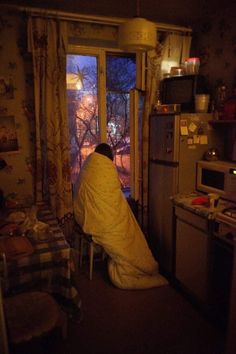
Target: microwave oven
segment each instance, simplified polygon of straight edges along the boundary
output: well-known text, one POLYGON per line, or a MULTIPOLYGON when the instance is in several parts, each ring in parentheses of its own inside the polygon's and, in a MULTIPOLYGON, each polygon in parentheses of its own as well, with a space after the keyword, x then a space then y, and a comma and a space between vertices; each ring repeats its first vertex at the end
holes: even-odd
POLYGON ((160 98, 162 104, 181 104, 181 112, 195 112, 195 94, 205 94, 209 93, 208 86, 207 82, 205 77, 201 75, 183 75, 181 76, 174 76, 165 78, 161 81, 160 86, 160 98))
POLYGON ((197 162, 196 189, 201 192, 210 193, 215 193, 219 195, 224 199, 234 202, 236 202, 236 163, 224 161, 204 161, 202 160, 197 162))

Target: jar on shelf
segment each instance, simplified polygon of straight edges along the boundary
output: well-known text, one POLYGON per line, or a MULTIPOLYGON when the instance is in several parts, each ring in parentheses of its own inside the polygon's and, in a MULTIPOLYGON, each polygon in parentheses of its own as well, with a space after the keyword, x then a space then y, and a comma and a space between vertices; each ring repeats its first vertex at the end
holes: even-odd
POLYGON ((215 108, 218 114, 218 119, 223 119, 224 105, 227 98, 227 89, 226 85, 222 85, 218 86, 216 94, 216 103, 215 108))
POLYGON ((200 59, 196 57, 191 57, 193 58, 187 58, 185 61, 184 68, 185 66, 185 73, 189 75, 197 75, 199 70, 200 64, 200 59))
POLYGON ((236 95, 234 95, 225 100, 224 105, 223 111, 223 115, 222 119, 227 120, 236 120, 236 95))

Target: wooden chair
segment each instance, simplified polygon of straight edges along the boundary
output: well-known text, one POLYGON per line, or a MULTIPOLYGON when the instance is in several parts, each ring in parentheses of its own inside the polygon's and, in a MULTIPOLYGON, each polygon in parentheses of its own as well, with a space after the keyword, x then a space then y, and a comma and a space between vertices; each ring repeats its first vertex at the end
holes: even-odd
MULTIPOLYGON (((92 280, 93 273, 94 259, 94 254, 95 244, 92 239, 92 236, 86 233, 85 234, 80 226, 81 225, 76 224, 74 227, 75 245, 75 249, 78 254, 78 258, 76 261, 77 265, 78 263, 80 268, 81 267, 83 263, 84 253, 84 249, 85 245, 88 248, 89 252, 89 279, 92 280)), ((102 255, 102 260, 104 260, 106 255, 104 250, 101 251, 102 255)))
MULTIPOLYGON (((47 334, 57 327, 61 329, 63 338, 66 338, 67 328, 67 319, 66 315, 59 306, 52 296, 45 292, 41 291, 34 291, 21 293, 10 296, 4 296, 4 277, 0 277, 0 354, 9 354, 9 346, 27 342, 33 339, 47 334)), ((4 262, 0 262, 2 273, 6 275, 7 273, 6 269, 4 269, 6 263, 4 262)), ((4 256, 2 256, 2 257, 4 261, 4 256)))

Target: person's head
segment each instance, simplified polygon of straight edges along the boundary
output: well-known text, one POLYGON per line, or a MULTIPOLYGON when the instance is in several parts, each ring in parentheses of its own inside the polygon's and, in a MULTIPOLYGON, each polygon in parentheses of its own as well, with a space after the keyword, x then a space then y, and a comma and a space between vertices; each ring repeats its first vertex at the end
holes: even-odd
POLYGON ((96 152, 105 156, 106 156, 113 161, 113 153, 111 148, 108 144, 104 143, 102 143, 96 146, 98 147, 95 148, 95 152, 96 152))

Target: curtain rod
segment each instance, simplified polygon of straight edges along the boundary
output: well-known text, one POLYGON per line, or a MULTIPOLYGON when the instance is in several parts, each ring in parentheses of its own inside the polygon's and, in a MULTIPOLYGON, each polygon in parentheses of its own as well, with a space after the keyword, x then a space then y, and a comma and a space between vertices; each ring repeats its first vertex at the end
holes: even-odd
MULTIPOLYGON (((67 12, 48 9, 42 8, 37 8, 12 5, 5 4, 1 5, 0 3, 0 8, 8 10, 12 10, 25 12, 29 13, 33 16, 45 16, 53 18, 60 18, 61 20, 65 20, 94 23, 108 25, 118 26, 122 23, 128 20, 128 18, 121 18, 92 15, 78 14, 67 12)), ((184 27, 176 25, 171 25, 163 23, 154 22, 158 30, 165 31, 171 31, 186 32, 191 33, 192 29, 188 27, 184 27)))

